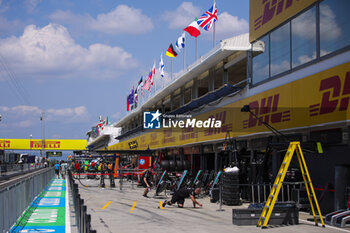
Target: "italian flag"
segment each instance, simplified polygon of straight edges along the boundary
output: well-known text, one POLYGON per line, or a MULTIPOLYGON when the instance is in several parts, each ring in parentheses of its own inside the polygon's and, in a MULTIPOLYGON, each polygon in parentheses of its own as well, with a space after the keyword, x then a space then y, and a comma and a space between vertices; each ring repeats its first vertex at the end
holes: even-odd
POLYGON ((191 36, 196 37, 198 37, 200 35, 200 31, 199 26, 197 22, 198 18, 196 18, 189 26, 184 29, 184 31, 188 32, 191 36))

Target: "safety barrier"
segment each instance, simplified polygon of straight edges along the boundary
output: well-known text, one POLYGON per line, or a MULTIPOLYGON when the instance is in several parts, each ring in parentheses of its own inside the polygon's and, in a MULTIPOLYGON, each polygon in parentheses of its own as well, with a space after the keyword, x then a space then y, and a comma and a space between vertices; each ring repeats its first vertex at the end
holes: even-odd
POLYGON ((37 169, 45 167, 43 163, 31 163, 29 164, 4 164, 0 165, 0 178, 6 176, 12 176, 23 173, 23 172, 32 171, 33 171, 37 169))
POLYGON ((54 168, 47 168, 22 176, 19 178, 8 181, 0 185, 0 232, 8 232, 11 227, 27 208, 32 202, 42 191, 45 187, 50 181, 54 175, 54 168))
POLYGON ((73 178, 72 174, 70 170, 68 170, 68 179, 70 187, 72 197, 75 211, 76 221, 79 233, 96 233, 96 230, 92 230, 91 227, 91 215, 87 214, 87 208, 84 204, 84 200, 80 197, 78 186, 75 182, 73 178))
MULTIPOLYGON (((261 203, 266 202, 268 196, 273 184, 267 183, 259 183, 255 184, 235 184, 231 187, 239 187, 242 201, 252 203, 261 203)), ((308 208, 310 205, 305 203, 309 200, 306 200, 307 196, 303 196, 301 193, 305 187, 304 182, 284 182, 281 188, 281 192, 279 196, 278 201, 284 202, 288 202, 293 201, 295 202, 298 208, 308 208)), ((217 190, 221 189, 220 190, 220 195, 221 197, 222 188, 218 186, 217 190)), ((219 186, 223 185, 221 181, 219 186)), ((226 184, 225 186, 231 186, 226 184)))

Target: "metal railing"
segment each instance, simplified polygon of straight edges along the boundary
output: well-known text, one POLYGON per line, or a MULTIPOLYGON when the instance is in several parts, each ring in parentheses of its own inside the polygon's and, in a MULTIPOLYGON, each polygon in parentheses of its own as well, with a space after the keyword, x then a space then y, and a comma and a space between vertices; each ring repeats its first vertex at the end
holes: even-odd
MULTIPOLYGON (((271 183, 257 183, 255 184, 233 184, 231 185, 225 184, 225 186, 239 187, 239 193, 240 191, 242 201, 252 203, 262 203, 266 202, 271 189, 273 184, 271 183)), ((299 208, 304 207, 302 201, 300 197, 300 190, 303 190, 305 186, 304 182, 283 182, 277 201, 286 202, 295 201, 299 208)))
POLYGON ((0 185, 0 232, 8 232, 12 226, 16 221, 33 201, 42 191, 50 181, 54 175, 54 168, 48 168, 29 174, 20 177, 16 179, 10 180, 0 185))
POLYGON ((96 233, 96 230, 92 230, 91 227, 91 215, 87 214, 87 208, 85 204, 84 206, 84 201, 80 196, 78 186, 75 182, 73 178, 72 174, 70 170, 68 170, 68 179, 72 197, 75 211, 75 214, 78 231, 80 233, 96 233))
POLYGON ((32 163, 28 164, 4 164, 0 165, 0 177, 5 176, 7 176, 19 174, 23 172, 32 171, 44 167, 44 164, 42 163, 32 163))

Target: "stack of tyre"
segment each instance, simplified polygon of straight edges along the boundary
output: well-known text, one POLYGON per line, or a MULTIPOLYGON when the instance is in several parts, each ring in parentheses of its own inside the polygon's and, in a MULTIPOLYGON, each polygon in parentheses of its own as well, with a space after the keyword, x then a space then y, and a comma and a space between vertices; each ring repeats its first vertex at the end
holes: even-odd
POLYGON ((241 205, 240 195, 239 186, 239 173, 237 172, 224 172, 222 178, 222 200, 223 204, 231 206, 234 205, 241 205))
POLYGON ((176 171, 189 170, 191 168, 190 163, 189 161, 183 160, 184 161, 178 160, 163 160, 160 165, 163 170, 172 171, 176 171))

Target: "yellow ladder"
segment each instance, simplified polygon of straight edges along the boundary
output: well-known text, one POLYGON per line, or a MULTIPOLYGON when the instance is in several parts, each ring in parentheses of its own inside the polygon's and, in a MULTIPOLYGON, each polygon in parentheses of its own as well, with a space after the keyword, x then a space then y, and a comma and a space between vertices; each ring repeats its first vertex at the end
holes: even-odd
POLYGON ((316 227, 318 226, 318 222, 315 214, 314 203, 315 204, 323 227, 325 226, 323 219, 314 190, 309 174, 303 154, 300 145, 299 140, 294 142, 290 142, 288 149, 286 153, 271 190, 258 222, 257 227, 266 228, 281 188, 287 171, 294 154, 296 152, 301 171, 302 175, 305 185, 308 197, 312 211, 316 227), (312 200, 315 200, 313 204, 312 200))

